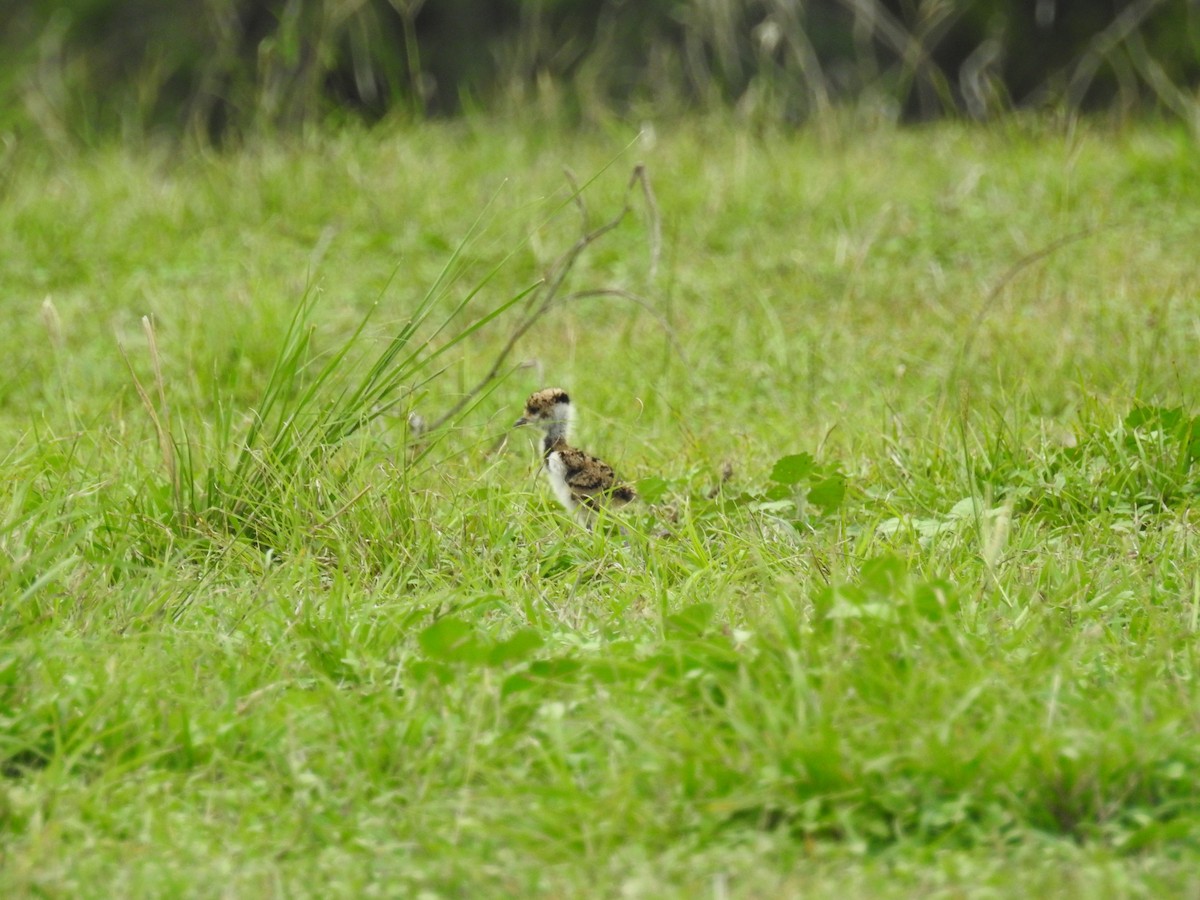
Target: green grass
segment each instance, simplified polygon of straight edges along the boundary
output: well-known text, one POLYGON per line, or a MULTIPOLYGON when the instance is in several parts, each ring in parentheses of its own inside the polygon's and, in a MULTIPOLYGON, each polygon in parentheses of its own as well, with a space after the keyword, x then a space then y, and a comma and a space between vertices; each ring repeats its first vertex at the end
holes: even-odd
POLYGON ((0 391, 0 890, 8 896, 478 896, 1195 896, 1200 826, 1199 356, 1196 352, 1200 163, 1182 131, 1036 125, 752 134, 719 120, 659 125, 656 139, 479 123, 324 136, 222 156, 111 149, 53 158, 22 147, 0 197, 0 292, 6 311, 0 391), (567 386, 580 410, 579 439, 642 488, 621 532, 579 530, 552 505, 529 435, 506 431, 533 388, 567 386), (568 290, 620 287, 647 300, 595 296, 557 306, 521 339, 505 376, 415 448, 404 424, 412 409, 433 421, 473 387, 503 346, 527 291, 581 232, 562 167, 579 174, 593 225, 617 213, 635 162, 647 164, 661 216, 661 249, 637 190, 631 216, 579 257, 568 290))

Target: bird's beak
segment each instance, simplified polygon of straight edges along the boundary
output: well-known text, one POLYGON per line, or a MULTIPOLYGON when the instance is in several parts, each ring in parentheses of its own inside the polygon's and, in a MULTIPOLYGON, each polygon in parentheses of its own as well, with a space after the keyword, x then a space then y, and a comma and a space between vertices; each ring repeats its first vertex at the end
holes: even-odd
POLYGON ((529 424, 530 421, 527 417, 523 416, 514 423, 513 427, 517 427, 522 426, 529 424))

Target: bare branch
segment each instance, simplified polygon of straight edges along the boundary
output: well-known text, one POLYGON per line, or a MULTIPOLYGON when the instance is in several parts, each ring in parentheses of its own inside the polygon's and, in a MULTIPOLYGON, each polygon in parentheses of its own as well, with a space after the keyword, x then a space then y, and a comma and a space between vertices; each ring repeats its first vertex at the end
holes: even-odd
MULTIPOLYGON (((530 294, 520 318, 484 376, 444 413, 429 425, 429 430, 435 430, 446 424, 464 409, 493 381, 504 371, 509 357, 517 344, 554 306, 567 300, 559 296, 563 285, 580 257, 590 246, 618 227, 631 211, 630 194, 639 182, 651 216, 652 242, 652 267, 657 263, 660 219, 644 166, 639 164, 634 169, 627 187, 622 208, 610 219, 589 231, 586 220, 586 210, 573 175, 567 170, 565 174, 575 193, 576 204, 584 214, 583 232, 573 245, 553 262, 540 283, 530 294)), ((609 293, 633 299, 634 295, 613 288, 609 293)), ((597 296, 605 291, 581 292, 572 296, 597 296)), ((639 298, 635 301, 645 305, 645 301, 639 298)), ((672 334, 672 344, 677 346, 672 334)))
POLYGON ((589 216, 586 202, 581 189, 573 172, 569 167, 564 166, 563 170, 565 178, 570 186, 572 194, 571 198, 581 213, 582 227, 586 232, 589 222, 589 216))
POLYGON ((602 288, 572 292, 557 300, 550 308, 564 306, 574 301, 598 297, 615 297, 627 300, 639 306, 653 318, 662 329, 673 349, 687 365, 688 360, 687 355, 678 341, 675 331, 667 319, 651 303, 648 299, 627 290, 619 288, 602 288))
POLYGON ((1061 237, 1040 248, 1021 257, 1010 266, 988 292, 974 316, 966 337, 951 369, 948 381, 957 381, 959 371, 970 352, 984 320, 1008 285, 1027 268, 1050 256, 1062 248, 1090 237, 1106 227, 1098 226, 1084 229, 1061 237))
POLYGON ((649 278, 653 281, 657 273, 658 265, 661 254, 662 231, 661 222, 661 216, 656 198, 646 172, 644 164, 639 163, 634 169, 631 178, 630 187, 635 181, 640 182, 644 201, 646 205, 650 221, 650 261, 649 278))

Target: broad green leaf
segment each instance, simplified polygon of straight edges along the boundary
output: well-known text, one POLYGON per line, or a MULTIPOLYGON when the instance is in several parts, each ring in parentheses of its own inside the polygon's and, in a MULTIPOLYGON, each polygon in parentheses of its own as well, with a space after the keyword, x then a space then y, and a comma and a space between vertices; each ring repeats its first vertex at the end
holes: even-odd
POLYGON ((947 520, 930 518, 912 520, 912 525, 920 536, 925 538, 932 537, 947 532, 954 532, 959 526, 959 520, 947 520))
POLYGON ((518 631, 505 640, 496 644, 491 648, 488 658, 488 663, 493 666, 497 666, 527 658, 543 646, 544 642, 539 633, 532 629, 526 628, 518 631))
POLYGON ((955 503, 948 513, 948 518, 955 519, 960 519, 973 518, 982 512, 982 502, 974 497, 966 497, 955 503))
POLYGON ((761 500, 771 502, 784 502, 790 505, 794 504, 795 490, 795 486, 776 483, 767 488, 761 495, 761 500))
POLYGON ((904 562, 891 553, 870 559, 863 563, 859 573, 859 581, 863 588, 872 592, 883 594, 893 593, 907 578, 908 572, 904 562))
POLYGON ((448 684, 454 679, 454 672, 452 668, 441 662, 426 660, 417 660, 408 667, 408 676, 417 682, 422 682, 433 680, 443 684, 448 684))
POLYGON ((913 592, 912 602, 915 609, 921 616, 932 621, 939 621, 946 613, 951 613, 958 608, 959 598, 953 584, 947 581, 938 579, 917 585, 913 592))
POLYGON ((756 502, 749 504, 749 509, 756 512, 781 513, 792 512, 795 508, 795 501, 788 499, 781 499, 779 500, 773 500, 756 502))
POLYGON ((899 532, 908 527, 910 523, 906 520, 898 517, 892 517, 881 522, 876 526, 875 531, 879 536, 889 537, 899 532))
POLYGON ((1130 411, 1124 421, 1125 427, 1133 430, 1140 429, 1151 431, 1158 430, 1170 432, 1177 430, 1184 420, 1182 408, 1178 407, 1139 406, 1130 411))
POLYGON ((575 659, 568 657, 560 657, 536 661, 530 664, 528 671, 530 675, 540 679, 551 679, 566 680, 575 675, 582 668, 582 663, 575 659))
POLYGON ((422 631, 418 638, 419 645, 430 658, 451 662, 477 662, 482 660, 489 648, 484 645, 474 627, 460 619, 448 616, 437 621, 422 631))
POLYGON ((807 496, 808 502, 822 510, 826 514, 831 514, 839 508, 845 496, 845 482, 843 476, 837 475, 825 479, 819 482, 810 489, 807 496))
POLYGON ((715 608, 711 603, 702 602, 688 606, 673 614, 667 616, 664 620, 665 630, 669 633, 683 634, 689 636, 699 636, 707 629, 715 614, 715 608))
POLYGON ((501 697, 507 697, 513 694, 529 690, 538 686, 538 680, 533 678, 527 673, 518 671, 505 679, 501 687, 501 697))
POLYGON ((769 476, 772 481, 782 484, 793 485, 798 483, 811 475, 816 468, 816 461, 809 453, 801 453, 782 457, 776 461, 769 476))
POLYGON ((607 658, 588 663, 588 673, 594 681, 607 684, 613 684, 628 681, 632 681, 646 678, 650 667, 646 661, 635 659, 631 656, 626 658, 611 655, 607 658))
POLYGON ((1126 416, 1123 423, 1125 427, 1132 430, 1144 427, 1149 423, 1156 422, 1159 416, 1159 410, 1153 407, 1136 406, 1126 416))
POLYGON ((866 603, 867 597, 864 591, 856 585, 842 584, 836 584, 824 588, 814 596, 814 605, 823 618, 827 620, 859 617, 858 608, 866 603))

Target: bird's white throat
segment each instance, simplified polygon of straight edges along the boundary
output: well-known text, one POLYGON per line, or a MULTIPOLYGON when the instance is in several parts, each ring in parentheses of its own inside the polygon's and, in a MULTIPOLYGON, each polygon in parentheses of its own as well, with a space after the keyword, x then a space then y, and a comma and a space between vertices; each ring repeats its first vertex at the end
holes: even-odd
POLYGON ((546 434, 544 447, 548 448, 560 440, 567 441, 572 418, 573 410, 569 405, 559 404, 554 408, 552 416, 544 422, 545 436, 546 434))

